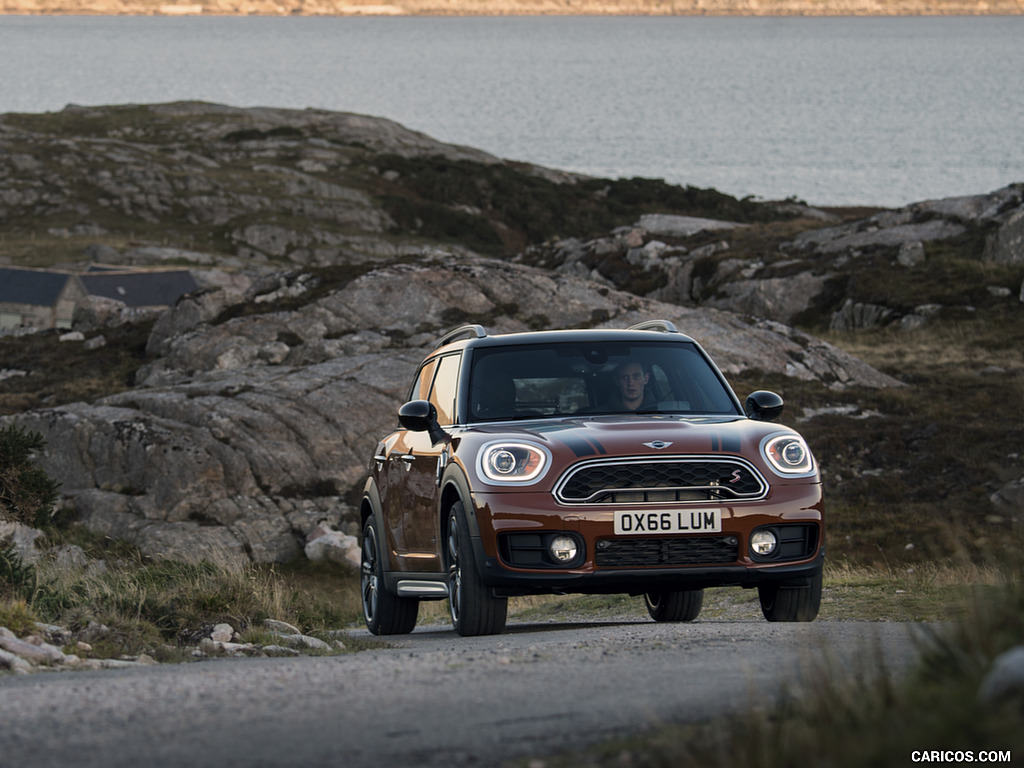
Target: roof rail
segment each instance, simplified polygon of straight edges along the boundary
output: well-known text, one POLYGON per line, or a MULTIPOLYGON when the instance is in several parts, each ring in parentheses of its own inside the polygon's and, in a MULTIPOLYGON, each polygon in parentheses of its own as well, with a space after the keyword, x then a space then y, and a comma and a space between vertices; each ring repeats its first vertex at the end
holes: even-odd
POLYGON ((629 327, 628 330, 644 330, 659 331, 665 333, 679 333, 675 325, 669 321, 661 319, 662 320, 652 320, 639 323, 629 327))
POLYGON ((435 343, 434 348, 437 349, 460 338, 465 337, 483 338, 487 336, 486 330, 480 324, 469 324, 457 328, 445 334, 435 343))

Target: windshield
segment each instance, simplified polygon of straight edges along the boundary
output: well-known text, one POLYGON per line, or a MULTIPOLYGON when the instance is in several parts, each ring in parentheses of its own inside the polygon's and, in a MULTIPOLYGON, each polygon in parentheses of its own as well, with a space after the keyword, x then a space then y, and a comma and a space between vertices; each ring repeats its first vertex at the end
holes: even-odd
POLYGON ((737 415, 737 409, 730 392, 703 355, 690 343, 598 341, 480 348, 474 350, 469 382, 469 421, 509 420, 580 414, 639 413, 673 413, 691 415, 737 415))

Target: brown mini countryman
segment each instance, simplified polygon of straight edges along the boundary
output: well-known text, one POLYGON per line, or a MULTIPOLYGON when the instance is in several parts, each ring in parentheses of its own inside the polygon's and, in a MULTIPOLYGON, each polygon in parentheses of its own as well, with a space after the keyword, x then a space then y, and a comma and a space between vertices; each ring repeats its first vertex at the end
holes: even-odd
POLYGON ((398 412, 400 426, 376 445, 362 502, 362 600, 366 624, 373 634, 402 634, 414 629, 420 600, 448 599, 455 630, 462 635, 493 634, 504 629, 508 596, 550 593, 624 593, 643 596, 655 621, 687 621, 698 617, 705 587, 736 585, 757 588, 764 617, 770 621, 810 621, 816 617, 820 602, 824 553, 824 507, 818 466, 803 438, 790 428, 772 423, 784 407, 780 396, 762 390, 749 395, 744 408, 717 367, 698 344, 665 321, 655 321, 624 330, 584 330, 488 335, 481 326, 466 326, 446 335, 418 369, 407 401, 398 412))

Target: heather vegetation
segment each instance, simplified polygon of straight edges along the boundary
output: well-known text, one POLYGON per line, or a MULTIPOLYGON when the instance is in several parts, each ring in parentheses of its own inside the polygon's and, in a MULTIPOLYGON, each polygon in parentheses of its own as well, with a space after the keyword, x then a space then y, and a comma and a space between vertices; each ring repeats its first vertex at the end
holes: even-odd
MULTIPOLYGON (((899 267, 892 247, 867 247, 834 273, 823 293, 797 319, 797 326, 851 353, 905 385, 879 389, 844 387, 751 370, 731 380, 740 397, 762 387, 780 392, 788 403, 783 419, 806 435, 824 472, 828 555, 821 620, 953 622, 931 638, 921 668, 902 680, 872 669, 852 677, 823 669, 815 695, 791 697, 780 709, 767 708, 725 728, 720 722, 672 728, 549 765, 787 766, 806 763, 810 753, 829 766, 905 764, 914 748, 1023 749, 1020 701, 978 708, 973 694, 995 655, 1024 641, 1020 510, 995 504, 992 494, 1024 474, 1019 425, 1024 424, 1024 304, 990 289, 1024 283, 1024 266, 988 263, 979 257, 990 231, 973 223, 959 236, 927 243, 924 267, 899 267), (897 323, 852 332, 829 329, 834 310, 846 299, 908 311, 933 302, 945 308, 929 322, 909 329, 897 323)), ((280 177, 253 162, 267 152, 284 166, 300 157, 311 139, 344 155, 333 181, 355 184, 388 214, 395 227, 374 236, 395 248, 437 242, 543 266, 548 240, 598 237, 654 211, 751 223, 729 235, 730 249, 701 257, 693 270, 704 289, 693 300, 713 301, 719 289, 712 281, 727 261, 763 262, 774 277, 789 277, 794 259, 781 247, 800 233, 823 225, 791 209, 651 180, 585 180, 569 186, 514 166, 383 152, 301 127, 239 124, 214 141, 204 134, 185 148, 215 156, 217 170, 201 183, 229 224, 197 224, 184 180, 168 172, 166 206, 133 218, 126 203, 91 211, 101 234, 68 231, 93 194, 93 165, 84 162, 80 188, 61 188, 65 206, 53 213, 28 205, 2 222, 3 253, 14 265, 61 265, 93 243, 124 250, 147 244, 201 249, 226 262, 262 242, 237 239, 266 212, 244 207, 251 201, 295 201, 277 185, 280 177), (234 194, 239 181, 254 195, 234 194)), ((39 621, 69 627, 100 658, 147 653, 159 660, 187 660, 196 641, 218 622, 230 622, 246 640, 258 640, 265 618, 286 621, 315 636, 360 625, 358 579, 339 566, 301 562, 267 565, 153 559, 131 545, 86 531, 72 509, 53 509, 61 478, 39 474, 32 458, 45 448, 33 434, 6 427, 0 434, 1 523, 19 520, 43 530, 43 557, 27 563, 9 540, 0 541, 0 623, 21 636, 39 621), (79 547, 84 560, 61 556, 79 547)), ((146 355, 151 323, 104 329, 106 345, 95 350, 60 342, 58 331, 0 338, 3 368, 34 375, 0 377, 0 416, 77 402, 131 389, 146 355)), ((171 160, 185 123, 161 127, 146 109, 126 108, 107 112, 4 117, 21 131, 96 137, 98 147, 131 137, 168 150, 145 161, 171 160)), ((284 312, 327 295, 379 264, 416 257, 385 251, 382 257, 303 268, 313 288, 303 295, 234 305, 211 323, 220 325, 245 314, 284 312)), ((643 619, 644 608, 636 598, 519 599, 512 606, 512 619, 545 620, 576 616, 643 619)), ((617 278, 617 287, 641 294, 653 289, 659 276, 617 251, 588 252, 583 266, 617 278)), ((738 589, 709 593, 702 619, 757 619, 757 595, 738 589)), ((325 241, 350 235, 359 227, 275 210, 275 224, 287 223, 297 242, 318 227, 325 241)), ((694 251, 722 239, 716 232, 665 241, 694 251)), ((258 269, 295 269, 300 262, 267 251, 258 269)), ((59 159, 39 151, 44 172, 70 179, 75 163, 58 168, 59 159)), ((425 620, 446 621, 444 604, 425 606, 425 620)), ((444 320, 487 323, 490 318, 453 311, 444 320)), ((856 221, 875 211, 828 211, 843 221, 856 221)), ((199 184, 209 164, 193 167, 188 184, 199 184)), ((515 314, 514 296, 495 312, 515 314)), ((37 151, 27 139, 18 152, 37 151)), ((525 321, 544 328, 539 315, 525 321)))

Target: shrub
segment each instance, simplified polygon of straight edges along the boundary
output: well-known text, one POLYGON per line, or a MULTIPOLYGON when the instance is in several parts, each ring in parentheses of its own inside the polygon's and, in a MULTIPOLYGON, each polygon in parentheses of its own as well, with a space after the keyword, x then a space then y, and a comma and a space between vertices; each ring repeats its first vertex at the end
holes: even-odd
POLYGON ((0 539, 0 599, 26 599, 31 596, 36 586, 36 573, 34 567, 25 564, 13 542, 9 539, 0 539))
POLYGON ((58 497, 59 484, 50 478, 45 471, 33 464, 34 456, 44 448, 45 442, 41 434, 28 431, 15 425, 8 425, 0 430, 0 517, 35 527, 40 527, 49 521, 58 497))

